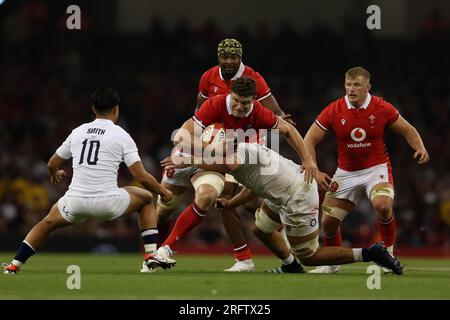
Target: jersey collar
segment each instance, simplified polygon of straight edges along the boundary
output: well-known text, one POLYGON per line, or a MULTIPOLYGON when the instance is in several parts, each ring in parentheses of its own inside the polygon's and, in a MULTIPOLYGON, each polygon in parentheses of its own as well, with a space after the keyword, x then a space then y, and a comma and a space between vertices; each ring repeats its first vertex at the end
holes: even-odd
MULTIPOLYGON (((238 70, 231 80, 233 81, 242 76, 242 75, 245 70, 245 65, 241 62, 238 70)), ((225 81, 225 80, 222 75, 221 69, 219 66, 219 75, 221 80, 225 81)))
POLYGON ((113 121, 108 119, 101 119, 97 118, 92 122, 108 123, 111 122, 109 123, 113 123, 113 121))
MULTIPOLYGON (((229 115, 232 115, 231 104, 231 96, 229 93, 226 97, 226 105, 227 111, 229 115)), ((254 107, 254 103, 253 102, 249 110, 245 115, 245 117, 248 117, 252 112, 254 107)))
MULTIPOLYGON (((361 106, 360 108, 365 109, 367 109, 371 101, 371 96, 369 92, 365 101, 361 106)), ((350 102, 347 95, 345 97, 345 101, 348 109, 355 109, 355 108, 350 102)))

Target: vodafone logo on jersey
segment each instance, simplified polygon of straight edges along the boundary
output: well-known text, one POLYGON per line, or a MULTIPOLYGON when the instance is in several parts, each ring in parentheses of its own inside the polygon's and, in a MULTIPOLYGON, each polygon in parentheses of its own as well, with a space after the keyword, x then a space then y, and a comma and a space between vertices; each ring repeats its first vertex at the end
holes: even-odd
POLYGON ((356 143, 351 144, 347 144, 347 147, 350 148, 362 148, 369 147, 371 146, 371 142, 364 143, 360 142, 363 141, 366 137, 367 135, 364 129, 360 128, 354 128, 351 132, 351 137, 356 143))
POLYGON ((366 135, 366 133, 364 129, 360 128, 354 128, 351 132, 351 137, 354 141, 359 142, 363 141, 365 139, 366 135))

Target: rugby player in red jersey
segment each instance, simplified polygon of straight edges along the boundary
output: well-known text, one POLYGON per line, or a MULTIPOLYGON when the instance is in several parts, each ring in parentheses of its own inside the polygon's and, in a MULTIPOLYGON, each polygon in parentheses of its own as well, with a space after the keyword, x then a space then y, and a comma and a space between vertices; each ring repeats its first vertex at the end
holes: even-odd
MULTIPOLYGON (((263 129, 278 129, 281 135, 285 136, 287 141, 300 157, 307 181, 311 181, 312 175, 315 175, 315 166, 305 148, 302 137, 294 127, 286 121, 277 116, 271 111, 263 107, 261 103, 255 100, 256 92, 256 82, 248 76, 244 76, 237 79, 233 84, 230 94, 213 97, 205 101, 192 118, 186 121, 181 129, 189 133, 190 141, 194 141, 208 125, 215 123, 222 123, 226 129, 238 129, 247 130, 252 129, 256 130, 263 129)), ((216 202, 217 197, 222 193, 224 185, 224 177, 220 173, 208 171, 202 171, 193 166, 179 169, 179 175, 190 177, 196 192, 194 202, 180 214, 171 233, 157 252, 171 257, 173 247, 178 241, 202 220, 206 213, 216 202)), ((179 140, 175 136, 175 143, 179 140)))
MULTIPOLYGON (((387 128, 404 137, 415 153, 413 157, 420 164, 426 163, 430 158, 419 134, 415 128, 403 118, 391 104, 380 97, 370 95, 370 73, 362 67, 355 67, 348 70, 345 75, 345 87, 346 95, 328 105, 319 115, 305 136, 305 143, 314 159, 316 154, 315 147, 324 137, 328 131, 333 132, 336 138, 338 149, 338 167, 332 179, 325 173, 318 171, 316 179, 320 189, 327 190, 322 208, 322 221, 324 246, 341 246, 340 226, 346 215, 365 197, 369 198, 376 212, 378 230, 382 241, 392 255, 396 235, 395 218, 393 213, 394 185, 391 165, 384 141, 384 135, 387 128)), ((334 273, 339 271, 339 266, 323 266, 310 271, 314 273, 334 273)))
MULTIPOLYGON (((265 80, 260 74, 242 62, 243 51, 241 43, 235 39, 224 39, 219 43, 217 51, 218 59, 218 65, 204 72, 200 79, 196 111, 208 98, 230 93, 231 87, 236 79, 242 76, 248 76, 254 79, 256 83, 256 100, 260 102, 262 106, 270 110, 290 123, 295 124, 280 108, 265 80)), ((227 208, 221 211, 225 229, 233 245, 236 262, 232 267, 225 270, 233 272, 250 271, 255 270, 250 249, 247 244, 242 228, 240 218, 234 208, 227 208)), ((172 214, 190 183, 190 177, 177 170, 164 173, 162 184, 173 192, 175 200, 168 204, 158 201, 157 211, 158 215, 158 227, 160 231, 160 239, 164 240, 170 231, 172 224, 172 214)), ((222 196, 226 198, 232 198, 239 190, 239 186, 231 175, 225 174, 225 184, 222 196)), ((249 210, 253 212, 258 208, 259 204, 250 203, 246 205, 249 210)), ((260 143, 264 143, 263 137, 260 143)))

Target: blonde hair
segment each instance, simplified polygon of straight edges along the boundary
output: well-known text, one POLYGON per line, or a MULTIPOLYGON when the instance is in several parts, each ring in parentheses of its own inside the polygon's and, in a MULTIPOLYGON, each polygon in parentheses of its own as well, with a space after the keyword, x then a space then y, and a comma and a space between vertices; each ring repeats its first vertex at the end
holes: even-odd
POLYGON ((364 68, 360 66, 356 66, 358 67, 354 67, 347 70, 344 77, 355 78, 359 76, 362 76, 368 80, 369 82, 371 76, 369 72, 364 68))

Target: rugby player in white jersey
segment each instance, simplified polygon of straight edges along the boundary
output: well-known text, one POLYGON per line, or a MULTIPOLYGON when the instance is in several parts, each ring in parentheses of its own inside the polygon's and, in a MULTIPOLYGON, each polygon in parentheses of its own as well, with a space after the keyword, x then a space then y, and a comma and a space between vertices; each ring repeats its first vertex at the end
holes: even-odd
POLYGON ((138 212, 138 223, 144 243, 144 259, 142 271, 151 271, 158 266, 166 269, 175 265, 175 260, 159 256, 156 251, 157 235, 157 219, 151 191, 159 194, 164 201, 171 201, 172 193, 158 183, 156 179, 145 170, 139 156, 137 146, 129 134, 119 126, 115 124, 119 115, 119 106, 120 98, 116 91, 110 88, 103 87, 96 90, 92 95, 92 109, 96 116, 95 120, 75 128, 51 158, 47 164, 51 182, 56 183, 60 182, 66 175, 60 168, 63 163, 72 157, 73 175, 68 191, 53 206, 47 216, 33 227, 21 244, 14 259, 4 269, 4 274, 16 274, 22 266, 42 245, 52 231, 58 228, 82 222, 89 218, 94 218, 100 220, 113 220, 129 213, 138 212), (118 171, 121 161, 125 163, 134 177, 143 185, 145 189, 132 186, 119 188, 117 182, 118 171))
MULTIPOLYGON (((283 225, 292 252, 304 265, 313 266, 331 264, 345 264, 362 261, 367 262, 372 261, 391 270, 396 274, 403 274, 403 269, 398 260, 389 254, 385 247, 378 243, 366 248, 320 247, 318 242, 319 230, 318 212, 319 208, 319 198, 317 184, 314 180, 310 183, 306 180, 303 171, 299 165, 262 145, 245 143, 238 143, 235 153, 222 164, 211 164, 201 163, 196 166, 208 170, 212 170, 233 175, 238 182, 245 186, 239 194, 229 200, 221 198, 217 200, 222 207, 236 207, 249 201, 256 196, 265 199, 264 203, 257 211, 255 215, 255 223, 253 227, 256 236, 266 239, 273 236, 275 241, 281 241, 277 230, 283 225)), ((173 158, 162 163, 168 168, 182 167, 181 160, 173 158)), ((167 251, 162 247, 157 251, 168 258, 167 251)), ((195 159, 195 164, 203 159, 195 159)), ((277 242, 270 249, 277 246, 277 242)), ((284 247, 284 243, 279 242, 284 247)))

